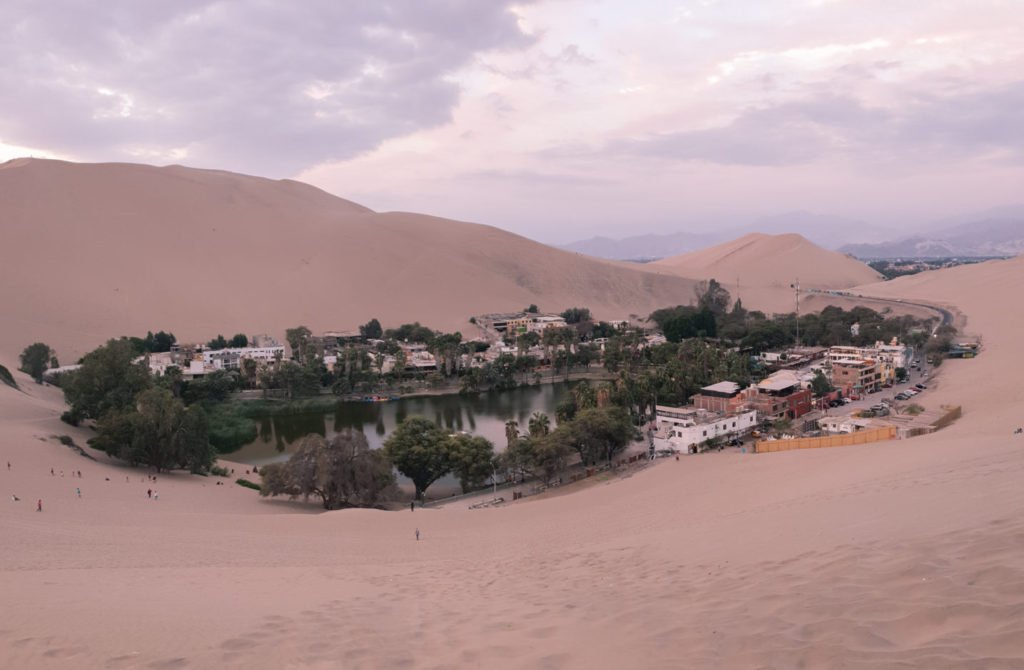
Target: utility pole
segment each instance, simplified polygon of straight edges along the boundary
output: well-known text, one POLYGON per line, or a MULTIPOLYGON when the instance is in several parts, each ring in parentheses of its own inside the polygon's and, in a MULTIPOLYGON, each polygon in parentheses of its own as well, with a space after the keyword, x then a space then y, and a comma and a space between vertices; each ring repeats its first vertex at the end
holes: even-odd
POLYGON ((799 322, 800 314, 800 296, 801 290, 798 277, 795 283, 790 286, 795 290, 796 313, 796 347, 800 348, 800 326, 799 322))

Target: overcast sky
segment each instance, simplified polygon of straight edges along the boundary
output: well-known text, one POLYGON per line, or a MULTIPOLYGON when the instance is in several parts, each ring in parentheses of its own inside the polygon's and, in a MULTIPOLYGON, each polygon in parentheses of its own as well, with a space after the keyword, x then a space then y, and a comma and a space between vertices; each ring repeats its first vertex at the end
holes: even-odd
POLYGON ((838 216, 896 231, 1024 199, 1024 65, 1024 0, 778 0, 606 1, 543 0, 515 3, 483 0, 270 2, 5 0, 0 7, 0 160, 25 155, 216 167, 273 177, 296 177, 378 210, 412 210, 500 226, 545 241, 735 226, 796 209, 838 216))

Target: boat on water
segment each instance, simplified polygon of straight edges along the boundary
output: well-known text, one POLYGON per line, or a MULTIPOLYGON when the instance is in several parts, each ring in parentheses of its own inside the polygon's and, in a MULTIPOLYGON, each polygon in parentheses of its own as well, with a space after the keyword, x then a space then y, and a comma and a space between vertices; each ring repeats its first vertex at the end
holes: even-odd
POLYGON ((380 395, 368 395, 361 398, 362 402, 386 402, 400 399, 399 396, 394 395, 390 396, 380 395))

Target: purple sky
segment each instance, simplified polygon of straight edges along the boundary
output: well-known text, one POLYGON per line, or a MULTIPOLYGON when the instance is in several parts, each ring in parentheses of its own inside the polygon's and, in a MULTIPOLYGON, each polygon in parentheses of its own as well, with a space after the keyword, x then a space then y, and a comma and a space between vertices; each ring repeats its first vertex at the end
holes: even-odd
POLYGON ((800 209, 867 222, 898 234, 936 220, 1024 200, 1024 2, 1005 0, 791 0, 656 2, 545 0, 522 3, 476 0, 381 2, 210 2, 187 0, 163 3, 6 0, 0 7, 0 159, 29 154, 93 161, 116 160, 215 167, 275 177, 297 177, 378 210, 403 209, 498 225, 545 241, 741 226, 778 213, 800 209))

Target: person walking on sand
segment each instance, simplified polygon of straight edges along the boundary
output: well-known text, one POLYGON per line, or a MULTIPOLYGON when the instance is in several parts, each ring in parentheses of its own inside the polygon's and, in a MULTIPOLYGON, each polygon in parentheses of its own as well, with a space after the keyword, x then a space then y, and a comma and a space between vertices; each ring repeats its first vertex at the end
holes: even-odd
POLYGON ((42 507, 42 501, 40 498, 37 503, 37 512, 41 512, 43 508, 42 507))
POLYGON ((151 499, 153 495, 153 493, 152 489, 148 489, 147 492, 147 497, 151 499))
POLYGON ((412 513, 415 509, 415 500, 414 500, 410 502, 410 510, 412 513))
POLYGON ((76 487, 76 494, 78 498, 81 498, 81 492, 80 487, 76 487))
POLYGON ((420 539, 420 531, 417 527, 415 530, 415 535, 416 541, 419 541, 420 539))

